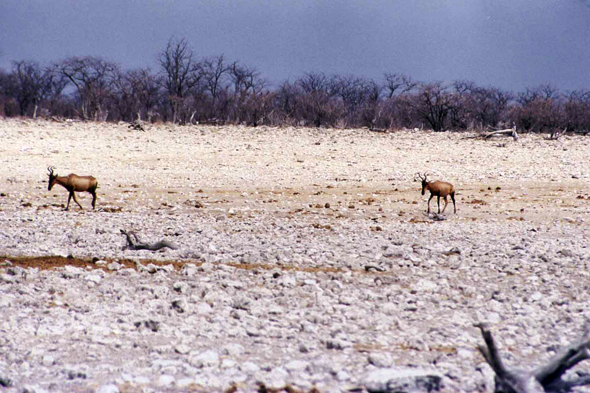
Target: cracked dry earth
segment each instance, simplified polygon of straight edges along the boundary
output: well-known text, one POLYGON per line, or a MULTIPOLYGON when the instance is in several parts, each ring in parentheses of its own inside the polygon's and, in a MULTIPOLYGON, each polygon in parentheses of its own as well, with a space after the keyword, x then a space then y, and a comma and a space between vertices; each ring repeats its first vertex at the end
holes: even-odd
MULTIPOLYGON (((125 124, 0 120, 0 360, 0 390, 8 392, 85 391, 115 392, 246 391, 287 388, 300 391, 380 390, 403 375, 410 381, 419 375, 443 391, 493 391, 493 374, 475 347, 483 342, 475 323, 488 321, 508 365, 530 368, 544 362, 579 335, 584 321, 590 318, 590 166, 588 137, 566 136, 551 142, 538 135, 488 141, 464 138, 469 134, 418 132, 375 133, 364 130, 223 127, 154 125, 145 132, 129 131, 125 124), (457 215, 450 205, 441 221, 425 214, 426 201, 413 177, 418 170, 454 184, 457 190, 457 215), (99 181, 97 210, 90 210, 90 194, 78 194, 84 210, 73 204, 63 212, 68 193, 59 186, 47 191, 47 166, 54 165, 58 174, 94 175, 99 181), (120 230, 134 231, 144 242, 170 241, 179 248, 153 252, 128 250, 120 230)), ((590 362, 582 362, 575 370, 590 372, 590 362)))

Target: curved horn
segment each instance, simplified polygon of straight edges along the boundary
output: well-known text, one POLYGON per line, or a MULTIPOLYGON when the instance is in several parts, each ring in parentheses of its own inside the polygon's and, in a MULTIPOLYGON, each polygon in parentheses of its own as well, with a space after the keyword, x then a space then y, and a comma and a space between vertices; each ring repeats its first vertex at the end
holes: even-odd
POLYGON ((52 175, 55 168, 53 166, 49 166, 47 169, 49 174, 52 175))
POLYGON ((425 172, 423 177, 419 172, 417 173, 416 174, 420 180, 426 180, 426 178, 427 174, 425 172))

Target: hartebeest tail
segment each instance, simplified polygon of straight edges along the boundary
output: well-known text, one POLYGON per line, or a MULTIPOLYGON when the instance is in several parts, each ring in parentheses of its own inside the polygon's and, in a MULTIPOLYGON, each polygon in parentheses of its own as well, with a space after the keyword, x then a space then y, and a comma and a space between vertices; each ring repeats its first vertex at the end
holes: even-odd
POLYGON ((91 176, 79 176, 75 174, 70 174, 67 176, 59 176, 54 173, 54 167, 51 166, 47 168, 49 177, 48 190, 50 191, 55 184, 58 184, 64 187, 69 193, 68 201, 65 210, 69 209, 70 202, 72 197, 81 209, 84 209, 78 201, 74 192, 88 192, 93 196, 92 205, 94 210, 97 196, 96 191, 98 184, 97 180, 91 176))
POLYGON ((438 212, 440 215, 440 198, 443 197, 445 202, 445 205, 442 212, 443 214, 448 204, 447 196, 451 195, 450 196, 453 202, 454 208, 454 213, 456 213, 455 192, 454 187, 451 183, 440 181, 428 181, 426 172, 423 176, 418 173, 417 174, 422 183, 422 189, 421 194, 424 195, 426 190, 429 190, 431 194, 428 203, 428 213, 430 213, 430 205, 431 199, 435 196, 437 196, 438 212))

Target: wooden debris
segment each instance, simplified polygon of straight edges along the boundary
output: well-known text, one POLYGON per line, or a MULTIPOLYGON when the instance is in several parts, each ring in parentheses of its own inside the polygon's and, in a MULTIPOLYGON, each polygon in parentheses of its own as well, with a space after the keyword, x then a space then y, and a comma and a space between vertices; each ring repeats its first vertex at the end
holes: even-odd
POLYGON ((364 267, 367 272, 373 269, 377 271, 382 272, 386 271, 387 270, 383 268, 375 265, 367 265, 364 267))
POLYGON ((179 247, 174 244, 166 240, 164 240, 154 243, 145 243, 141 242, 140 238, 133 232, 128 232, 122 229, 119 231, 126 236, 127 244, 123 249, 138 250, 142 250, 157 251, 163 248, 177 249, 179 247))
POLYGON ((563 131, 555 130, 552 131, 548 136, 543 139, 547 140, 557 140, 567 132, 567 128, 566 127, 563 131))
POLYGON ((516 126, 511 127, 513 128, 500 130, 480 133, 474 136, 470 136, 463 138, 466 139, 482 139, 487 140, 497 136, 511 136, 516 142, 518 139, 518 134, 516 130, 516 126))
POLYGON ((496 136, 512 136, 515 141, 519 140, 518 139, 518 135, 516 131, 516 127, 514 125, 511 129, 507 129, 489 132, 483 134, 482 137, 484 139, 489 139, 496 136))
POLYGON ((137 121, 130 122, 128 126, 129 129, 141 131, 145 131, 144 127, 143 126, 139 120, 135 120, 137 121))
POLYGON ((582 337, 565 348, 546 365, 532 371, 510 370, 504 365, 498 349, 487 325, 482 323, 474 325, 480 329, 486 345, 477 347, 495 373, 495 392, 522 393, 545 392, 572 392, 572 387, 590 385, 590 376, 585 375, 569 380, 563 380, 562 376, 570 369, 583 360, 590 359, 590 322, 586 322, 582 337))

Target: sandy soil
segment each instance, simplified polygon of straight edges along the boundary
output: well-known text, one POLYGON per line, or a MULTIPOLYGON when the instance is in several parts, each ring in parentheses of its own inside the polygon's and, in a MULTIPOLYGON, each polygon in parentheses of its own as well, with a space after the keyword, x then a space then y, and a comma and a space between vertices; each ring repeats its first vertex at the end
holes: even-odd
MULTIPOLYGON (((433 179, 440 178, 454 183, 458 191, 459 215, 452 220, 482 220, 486 221, 522 219, 537 223, 546 223, 553 219, 585 217, 590 197, 588 148, 590 139, 582 137, 566 137, 556 141, 547 141, 537 135, 523 135, 517 143, 508 138, 489 141, 465 139, 465 134, 399 132, 384 134, 360 130, 327 130, 226 127, 175 127, 167 125, 151 127, 148 132, 127 131, 124 125, 3 121, 0 130, 3 138, 1 175, 5 180, 2 192, 11 195, 0 200, 5 211, 16 203, 35 209, 65 203, 64 190, 58 188, 46 193, 46 167, 53 164, 60 175, 71 173, 94 175, 99 181, 99 208, 129 211, 171 208, 192 211, 193 201, 203 203, 205 212, 231 208, 268 211, 285 214, 309 205, 329 203, 333 211, 356 205, 370 215, 381 209, 386 213, 377 215, 387 221, 408 221, 403 215, 421 215, 425 199, 418 192, 420 184, 412 181, 416 172, 428 172, 433 179)), ((82 194, 86 205, 91 201, 82 194)))
MULTIPOLYGON (((487 319, 508 335, 513 360, 547 358, 546 345, 562 345, 579 330, 585 318, 590 318, 590 248, 590 138, 568 135, 554 142, 537 135, 522 135, 517 142, 505 137, 489 141, 467 138, 471 134, 398 131, 389 133, 355 130, 187 126, 155 125, 145 132, 128 130, 125 124, 0 120, 0 254, 12 267, 62 269, 67 264, 89 270, 101 268, 116 281, 117 270, 94 264, 93 260, 117 261, 124 268, 137 268, 137 263, 175 266, 170 274, 181 274, 183 263, 214 265, 203 272, 209 276, 222 266, 247 283, 253 270, 317 281, 323 285, 339 276, 348 291, 393 291, 402 303, 418 304, 419 313, 402 308, 377 346, 361 331, 343 329, 353 348, 344 347, 341 366, 349 376, 287 369, 287 376, 277 381, 270 377, 275 367, 284 367, 292 353, 263 356, 269 365, 238 378, 218 367, 208 372, 219 376, 219 382, 202 382, 189 371, 173 373, 173 382, 154 379, 124 380, 105 371, 71 386, 58 377, 49 377, 50 364, 17 353, 32 342, 25 337, 16 338, 17 325, 6 322, 0 329, 7 339, 0 342, 18 355, 0 357, 0 377, 11 378, 15 387, 31 386, 51 390, 107 386, 174 391, 190 385, 207 390, 224 389, 234 385, 249 391, 260 381, 279 387, 286 382, 302 389, 339 390, 363 385, 362 376, 378 366, 366 359, 367 348, 396 347, 388 365, 436 365, 443 370, 448 391, 490 389, 490 371, 466 377, 470 370, 486 368, 473 346, 480 340, 473 323, 487 319), (84 211, 72 202, 69 212, 63 211, 68 193, 58 186, 48 192, 46 167, 55 165, 57 174, 94 175, 99 181, 97 210, 90 210, 90 194, 78 194, 84 211), (429 178, 450 181, 457 190, 457 215, 449 206, 441 222, 425 214, 427 197, 420 195, 420 184, 413 179, 416 172, 429 172, 429 178), (180 248, 158 252, 122 250, 125 243, 119 229, 134 230, 149 242, 167 238, 180 248), (464 313, 449 327, 454 313, 444 311, 443 303, 450 301, 464 313), (386 272, 365 272, 367 265, 380 265, 386 272), (495 292, 508 297, 491 305, 495 292), (29 358, 26 372, 16 367, 29 358), (421 333, 412 332, 417 325, 426 329, 421 333), (521 302, 532 308, 523 314, 521 302), (465 331, 469 338, 455 340, 465 331), (445 288, 433 289, 428 282, 445 288), (421 345, 437 349, 423 351, 421 345)), ((305 352, 307 363, 334 349, 324 341, 305 352)), ((4 274, 0 294, 12 295, 19 284, 4 274)), ((5 303, 14 319, 23 305, 16 300, 5 303)), ((283 305, 286 313, 298 311, 297 304, 283 305)), ((66 348, 58 350, 63 360, 71 357, 66 348)), ((430 206, 436 212, 436 198, 430 206)))

